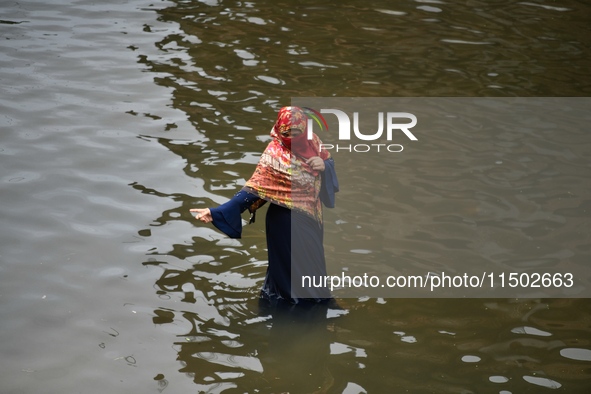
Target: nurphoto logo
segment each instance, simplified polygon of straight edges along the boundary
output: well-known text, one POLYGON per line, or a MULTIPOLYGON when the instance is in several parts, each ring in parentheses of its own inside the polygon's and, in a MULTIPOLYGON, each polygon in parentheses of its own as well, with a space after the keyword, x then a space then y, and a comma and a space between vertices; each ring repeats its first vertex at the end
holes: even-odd
POLYGON ((406 112, 377 112, 377 131, 368 130, 366 126, 360 128, 360 116, 359 112, 353 112, 353 123, 347 113, 338 109, 321 109, 318 111, 305 107, 306 112, 309 117, 308 122, 308 127, 307 138, 312 139, 314 124, 318 125, 320 129, 328 131, 328 124, 322 114, 331 114, 335 116, 338 123, 338 141, 351 141, 353 132, 355 138, 362 141, 376 141, 372 143, 348 144, 321 144, 321 149, 327 150, 346 151, 360 153, 375 151, 377 152, 384 151, 395 153, 402 152, 404 147, 400 144, 392 143, 394 136, 402 134, 412 141, 418 140, 414 134, 409 130, 417 125, 417 118, 414 114, 406 112), (388 143, 378 143, 382 138, 385 130, 385 139, 388 143))

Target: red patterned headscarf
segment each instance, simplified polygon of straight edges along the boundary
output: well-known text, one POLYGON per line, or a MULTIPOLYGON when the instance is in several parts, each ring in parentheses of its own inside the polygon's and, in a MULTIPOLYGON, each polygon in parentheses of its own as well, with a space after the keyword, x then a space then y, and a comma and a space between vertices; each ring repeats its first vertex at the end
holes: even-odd
POLYGON ((307 139, 307 128, 308 118, 300 107, 283 107, 279 112, 277 120, 270 134, 273 139, 263 153, 253 175, 245 185, 244 190, 257 195, 263 199, 291 209, 296 209, 313 217, 320 222, 322 221, 321 203, 318 197, 321 184, 321 178, 319 172, 312 170, 305 160, 317 155, 326 161, 330 156, 327 150, 320 150, 321 142, 317 135, 313 134, 311 139, 307 139), (283 132, 294 128, 301 130, 303 134, 290 138, 282 135, 283 132))
POLYGON ((308 118, 301 108, 293 106, 284 107, 279 111, 277 120, 273 128, 274 134, 271 132, 271 136, 280 140, 282 144, 294 154, 299 157, 305 159, 315 156, 322 157, 324 161, 330 156, 327 151, 321 151, 318 143, 313 139, 309 140, 307 137, 307 130, 308 118), (291 129, 299 129, 301 134, 294 137, 285 137, 283 133, 291 129))

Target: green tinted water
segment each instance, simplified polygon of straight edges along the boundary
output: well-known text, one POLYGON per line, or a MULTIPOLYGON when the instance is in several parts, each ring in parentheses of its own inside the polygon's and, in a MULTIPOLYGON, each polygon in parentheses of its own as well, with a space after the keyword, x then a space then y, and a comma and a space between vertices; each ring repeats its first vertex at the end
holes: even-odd
MULTIPOLYGON (((1 4, 0 133, 2 216, 0 252, 0 380, 3 392, 147 392, 514 393, 551 391, 586 394, 591 384, 591 306, 588 299, 416 299, 374 298, 338 299, 341 309, 265 313, 256 300, 265 273, 266 255, 262 220, 247 229, 242 240, 229 240, 211 227, 197 225, 188 214, 188 208, 221 203, 233 195, 252 172, 279 107, 294 97, 485 96, 589 96, 589 6, 583 2, 508 1, 453 3, 440 1, 295 3, 214 1, 46 4, 35 1, 1 4)), ((520 204, 509 198, 501 204, 480 195, 482 183, 458 180, 465 202, 460 208, 446 190, 429 187, 429 175, 435 185, 446 171, 463 172, 465 163, 455 159, 452 138, 438 137, 441 154, 408 166, 389 157, 394 170, 406 173, 404 181, 384 177, 384 191, 396 186, 396 198, 383 200, 390 216, 427 206, 429 217, 471 216, 482 204, 508 221, 514 214, 548 255, 565 250, 580 264, 589 255, 588 137, 572 142, 558 138, 531 146, 522 138, 491 137, 490 146, 467 138, 461 151, 486 155, 521 152, 535 163, 504 172, 495 168, 487 175, 490 182, 514 181, 525 173, 540 194, 520 204), (576 228, 563 233, 560 217, 577 217, 576 228), (426 200, 409 198, 404 188, 420 188, 426 200), (536 212, 552 212, 551 221, 536 217, 536 212)), ((402 223, 397 246, 388 252, 406 260, 438 243, 421 232, 405 233, 416 223, 402 223)), ((335 222, 347 214, 346 208, 377 195, 374 190, 344 190, 336 210, 328 213, 327 233, 342 231, 335 222)), ((449 227, 450 240, 467 242, 471 235, 455 224, 449 227)), ((510 239, 490 239, 511 250, 520 247, 510 239)), ((373 250, 372 239, 352 241, 373 250)), ((368 227, 360 215, 347 220, 368 227)), ((378 179, 383 175, 377 167, 368 178, 378 179)))

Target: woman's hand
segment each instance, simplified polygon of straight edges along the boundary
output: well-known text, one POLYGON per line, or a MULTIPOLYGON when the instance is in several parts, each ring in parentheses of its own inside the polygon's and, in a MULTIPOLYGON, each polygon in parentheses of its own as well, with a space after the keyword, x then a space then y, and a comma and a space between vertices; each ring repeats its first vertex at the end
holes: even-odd
POLYGON ((189 211, 195 214, 195 218, 205 223, 209 223, 213 221, 213 220, 210 209, 208 208, 194 208, 189 211))
POLYGON ((322 171, 321 172, 325 170, 325 164, 323 159, 317 156, 313 156, 306 160, 306 163, 310 166, 312 170, 318 171, 322 171))

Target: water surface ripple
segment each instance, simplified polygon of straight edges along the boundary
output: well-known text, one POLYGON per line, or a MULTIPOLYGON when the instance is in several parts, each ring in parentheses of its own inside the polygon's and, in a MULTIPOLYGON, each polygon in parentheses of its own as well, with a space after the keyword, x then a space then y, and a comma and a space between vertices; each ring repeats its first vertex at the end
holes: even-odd
MULTIPOLYGON (((0 237, 0 376, 3 393, 35 392, 92 393, 166 392, 320 392, 511 393, 551 391, 586 393, 590 387, 591 313, 589 299, 407 299, 366 297, 337 299, 339 307, 269 311, 257 301, 266 266, 265 236, 261 222, 249 227, 242 240, 230 240, 210 227, 195 225, 187 209, 221 203, 233 195, 250 175, 267 140, 277 109, 295 96, 412 97, 584 97, 590 95, 589 5, 579 1, 406 1, 294 2, 202 0, 145 2, 32 0, 0 3, 0 193, 2 197, 0 237)), ((493 135, 433 135, 413 154, 388 157, 345 175, 337 209, 327 214, 327 237, 347 240, 358 264, 380 258, 403 265, 428 266, 443 256, 521 264, 567 262, 582 266, 589 257, 589 136, 552 134, 532 119, 532 128, 517 134, 506 128, 493 135), (363 213, 378 204, 384 208, 380 217, 363 213)), ((352 156, 339 155, 338 169, 355 169, 352 156)), ((327 245, 328 258, 339 262, 339 251, 327 245)))

